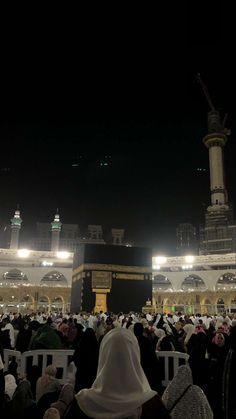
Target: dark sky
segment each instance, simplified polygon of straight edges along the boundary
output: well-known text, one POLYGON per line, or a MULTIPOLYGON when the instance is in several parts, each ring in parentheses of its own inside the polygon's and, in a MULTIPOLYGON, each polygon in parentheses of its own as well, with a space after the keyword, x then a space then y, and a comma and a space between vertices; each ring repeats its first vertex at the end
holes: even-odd
POLYGON ((208 152, 201 141, 206 132, 207 104, 195 76, 200 71, 215 105, 223 113, 228 112, 228 125, 232 133, 225 148, 226 178, 230 199, 236 208, 235 182, 236 178, 236 121, 234 67, 234 51, 230 45, 230 35, 225 29, 225 20, 220 8, 215 14, 199 6, 197 11, 176 15, 167 11, 154 15, 151 10, 130 19, 122 17, 101 20, 87 15, 83 27, 81 15, 78 24, 60 25, 46 37, 40 32, 35 36, 27 32, 8 43, 8 58, 4 62, 4 74, 2 78, 2 108, 0 126, 1 145, 0 162, 0 228, 4 227, 19 202, 23 221, 24 232, 28 233, 38 221, 51 221, 58 206, 63 223, 77 223, 83 228, 88 224, 102 224, 105 230, 115 227, 126 229, 126 238, 138 244, 145 244, 168 253, 175 251, 175 226, 181 222, 190 222, 198 226, 204 219, 204 211, 210 200, 209 187, 208 152))

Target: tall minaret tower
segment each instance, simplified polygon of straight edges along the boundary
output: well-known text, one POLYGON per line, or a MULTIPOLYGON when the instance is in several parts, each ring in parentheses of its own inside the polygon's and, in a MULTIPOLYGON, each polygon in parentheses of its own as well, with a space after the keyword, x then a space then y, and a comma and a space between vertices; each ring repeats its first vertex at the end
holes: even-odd
POLYGON ((52 234, 51 239, 51 251, 57 252, 59 249, 60 233, 62 224, 60 221, 60 217, 58 213, 58 208, 57 210, 57 214, 55 214, 54 220, 55 221, 51 222, 51 230, 52 234))
POLYGON ((18 248, 19 240, 19 234, 21 227, 22 220, 20 217, 20 211, 17 209, 15 212, 14 216, 11 220, 11 234, 10 249, 16 249, 18 248))
POLYGON ((200 75, 198 75, 198 79, 202 87, 211 110, 208 113, 208 134, 203 139, 203 143, 209 150, 209 159, 210 179, 211 201, 211 205, 207 209, 208 213, 217 212, 224 212, 229 210, 228 199, 225 183, 223 154, 223 149, 227 141, 227 136, 229 132, 224 126, 226 117, 222 123, 219 112, 215 108, 211 100, 205 84, 201 81, 200 75))
POLYGON ((229 210, 227 193, 226 188, 224 174, 223 147, 226 145, 227 137, 223 130, 221 123, 219 112, 215 110, 208 113, 208 133, 203 139, 204 144, 209 150, 209 158, 210 180, 211 200, 211 204, 207 210, 208 212, 217 211, 224 211, 229 210))
POLYGON ((197 79, 200 83, 209 105, 210 109, 208 113, 208 133, 203 139, 204 145, 208 148, 209 152, 210 189, 211 195, 211 204, 207 208, 205 216, 205 225, 203 229, 200 229, 200 253, 206 254, 209 253, 225 253, 233 251, 234 241, 232 238, 233 231, 232 226, 233 221, 232 216, 232 208, 228 201, 228 197, 225 183, 223 151, 225 145, 227 141, 227 135, 231 134, 225 127, 226 116, 222 122, 219 112, 215 108, 211 100, 207 89, 199 74, 197 79))

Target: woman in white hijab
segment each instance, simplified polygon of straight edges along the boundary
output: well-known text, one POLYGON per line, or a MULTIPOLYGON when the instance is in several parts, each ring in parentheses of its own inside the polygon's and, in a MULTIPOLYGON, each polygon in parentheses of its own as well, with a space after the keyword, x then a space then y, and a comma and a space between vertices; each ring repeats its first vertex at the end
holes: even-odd
POLYGON ((167 387, 163 394, 162 399, 167 408, 171 415, 171 419, 181 419, 185 418, 198 419, 213 419, 213 414, 209 404, 206 397, 200 387, 193 385, 191 369, 188 365, 183 365, 179 367, 177 374, 170 383, 167 387))
POLYGON ((117 419, 124 418, 129 419, 150 418, 169 418, 169 415, 156 392, 151 389, 145 375, 140 363, 140 352, 138 342, 134 334, 127 329, 123 328, 115 328, 106 334, 102 341, 100 349, 97 375, 91 389, 82 389, 75 397, 78 411, 71 409, 62 417, 66 419, 76 417, 76 419, 82 418, 105 419, 117 419), (144 413, 148 411, 148 415, 144 413))
POLYGON ((10 400, 11 400, 17 386, 16 381, 14 376, 10 374, 6 374, 8 375, 5 375, 5 392, 8 396, 10 400))
POLYGON ((183 329, 186 334, 184 341, 185 346, 186 346, 191 337, 195 330, 195 326, 194 325, 189 323, 188 325, 188 323, 183 326, 183 329))

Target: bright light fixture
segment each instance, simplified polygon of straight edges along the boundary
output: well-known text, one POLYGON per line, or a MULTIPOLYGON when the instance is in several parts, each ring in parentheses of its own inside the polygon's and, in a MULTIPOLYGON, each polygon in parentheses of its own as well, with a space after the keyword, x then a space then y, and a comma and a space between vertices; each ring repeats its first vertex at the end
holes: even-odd
POLYGON ((165 256, 159 256, 155 258, 155 260, 158 266, 159 265, 166 263, 167 259, 165 256))
POLYGON ((193 267, 193 265, 182 265, 182 270, 186 270, 194 268, 193 267))
POLYGON ((70 255, 70 253, 65 251, 59 251, 61 252, 57 252, 57 257, 60 259, 68 259, 70 255))
POLYGON ((53 262, 43 261, 42 264, 44 266, 53 266, 53 262))
POLYGON ((185 256, 185 260, 186 262, 191 264, 194 260, 194 256, 190 255, 186 255, 188 256, 185 256))
POLYGON ((18 251, 18 255, 19 257, 23 257, 24 258, 29 256, 30 252, 30 250, 26 249, 19 249, 18 251))

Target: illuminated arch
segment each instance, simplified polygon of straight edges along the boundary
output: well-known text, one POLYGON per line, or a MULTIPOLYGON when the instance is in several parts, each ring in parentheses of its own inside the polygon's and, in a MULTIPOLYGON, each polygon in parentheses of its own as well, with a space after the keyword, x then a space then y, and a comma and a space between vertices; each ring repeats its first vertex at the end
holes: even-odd
POLYGON ((15 269, 17 268, 13 269, 12 269, 4 273, 2 277, 4 282, 8 284, 12 284, 23 283, 28 282, 28 278, 26 274, 19 269, 15 269))
POLYGON ((234 297, 233 299, 232 297, 230 304, 231 308, 231 312, 234 312, 235 314, 236 310, 236 297, 234 297))
POLYGON ((171 283, 167 277, 163 275, 159 274, 157 275, 155 275, 153 281, 153 290, 154 292, 159 291, 165 291, 172 290, 173 288, 171 283))
POLYGON ((231 273, 226 273, 222 275, 221 275, 216 284, 216 290, 231 290, 236 289, 236 274, 229 272, 231 273))
POLYGON ((206 298, 203 300, 203 304, 208 305, 209 304, 210 305, 214 303, 208 298, 206 298))
POLYGON ((24 296, 23 296, 21 300, 22 303, 27 303, 32 304, 34 302, 34 298, 30 295, 28 294, 24 296))
POLYGON ((45 295, 41 295, 38 300, 38 310, 44 311, 45 310, 47 311, 49 307, 50 301, 49 297, 45 295))
POLYGON ((57 296, 53 298, 51 302, 53 303, 51 304, 56 303, 63 303, 64 302, 64 298, 61 296, 57 296))
POLYGON ((52 310, 56 310, 63 309, 64 305, 64 298, 61 296, 57 296, 55 297, 51 300, 51 304, 52 310))
POLYGON ((207 288, 203 280, 198 276, 194 274, 192 274, 185 278, 181 286, 181 289, 184 291, 191 291, 198 290, 203 291, 207 289, 207 288))
POLYGON ((43 295, 39 297, 38 303, 49 303, 49 297, 45 295, 43 295))
POLYGON ((19 303, 19 299, 17 295, 14 292, 14 290, 12 290, 11 294, 8 295, 5 300, 8 305, 10 305, 14 306, 19 303))
POLYGON ((40 285, 55 286, 67 286, 68 284, 67 280, 63 274, 58 271, 50 271, 41 279, 40 284, 40 285))
POLYGON ((223 298, 218 298, 216 305, 217 303, 217 311, 220 312, 224 311, 225 307, 225 303, 223 298))

